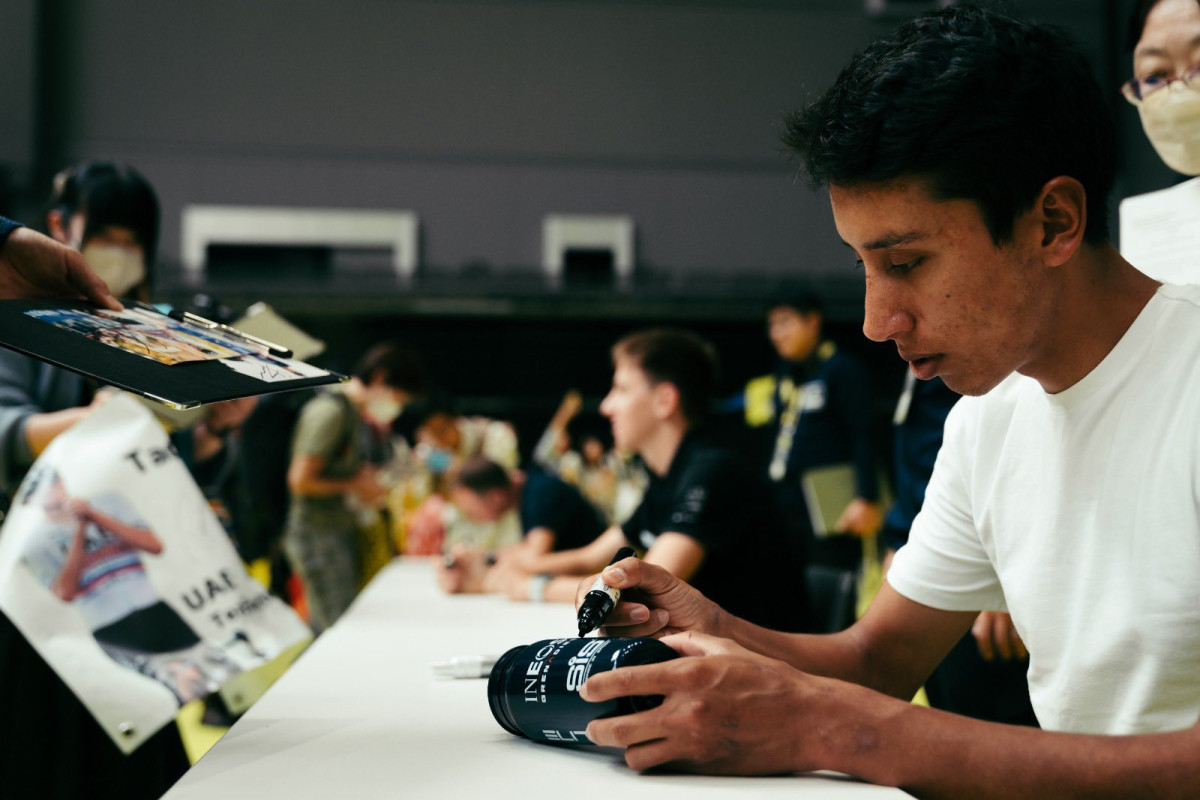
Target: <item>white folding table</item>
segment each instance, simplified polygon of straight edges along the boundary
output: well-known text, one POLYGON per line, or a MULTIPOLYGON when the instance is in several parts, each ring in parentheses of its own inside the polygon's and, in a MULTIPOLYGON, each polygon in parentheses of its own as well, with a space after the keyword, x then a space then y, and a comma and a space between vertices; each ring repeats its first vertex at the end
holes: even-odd
POLYGON ((826 774, 760 778, 720 777, 633 772, 624 764, 620 751, 538 744, 506 733, 492 718, 486 698, 486 680, 434 678, 429 662, 476 653, 501 654, 509 648, 538 640, 575 635, 574 613, 568 605, 516 603, 492 596, 445 596, 436 588, 430 560, 403 558, 382 571, 354 604, 165 796, 166 800, 261 800, 266 797, 360 800, 407 797, 460 798, 614 797, 623 800, 699 800, 710 797, 866 798, 899 797, 901 792, 826 774))

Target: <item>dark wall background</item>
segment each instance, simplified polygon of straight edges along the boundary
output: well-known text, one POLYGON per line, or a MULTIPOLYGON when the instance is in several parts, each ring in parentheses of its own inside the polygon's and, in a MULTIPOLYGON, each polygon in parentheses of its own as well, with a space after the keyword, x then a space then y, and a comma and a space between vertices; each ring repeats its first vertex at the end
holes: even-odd
MULTIPOLYGON (((541 217, 551 211, 632 213, 639 225, 639 260, 660 269, 723 268, 828 272, 845 266, 824 197, 797 183, 777 142, 780 115, 826 87, 848 56, 897 20, 869 18, 859 0, 602 2, 581 0, 204 0, 42 0, 40 14, 44 126, 38 144, 43 172, 84 157, 121 158, 138 165, 159 189, 164 204, 163 259, 179 258, 179 212, 186 202, 409 208, 422 217, 423 263, 433 269, 483 261, 497 270, 539 263, 541 217)), ((1105 1, 1060 0, 1011 4, 1074 31, 1100 71, 1107 72, 1105 1)))
MULTIPOLYGON (((834 334, 873 362, 888 387, 899 368, 886 348, 870 347, 859 336, 861 287, 833 228, 826 197, 798 182, 778 143, 779 117, 828 86, 850 54, 898 22, 904 12, 873 19, 860 0, 745 0, 741 2, 580 0, 5 0, 2 6, 0 161, 0 207, 36 220, 52 172, 84 157, 132 162, 157 186, 164 210, 159 291, 180 299, 190 290, 176 281, 181 211, 186 203, 247 204, 412 209, 420 216, 423 234, 421 275, 441 287, 433 303, 422 286, 306 283, 283 270, 266 286, 207 286, 233 304, 264 298, 330 341, 332 360, 345 363, 376 337, 401 336, 423 347, 448 384, 484 410, 535 404, 548 412, 568 384, 604 389, 607 345, 624 330, 665 319, 709 332, 725 357, 728 389, 771 363, 760 320, 762 293, 778 276, 806 276, 827 288, 834 334), (523 274, 540 262, 541 218, 549 212, 628 213, 637 220, 639 271, 646 279, 632 295, 521 298, 505 277, 523 274)), ((1126 0, 1022 0, 1008 8, 1068 28, 1082 44, 1122 118, 1119 197, 1168 185, 1174 179, 1145 143, 1136 115, 1115 92, 1130 70, 1122 40, 1126 0)), ((891 5, 920 10, 919 1, 891 5)))

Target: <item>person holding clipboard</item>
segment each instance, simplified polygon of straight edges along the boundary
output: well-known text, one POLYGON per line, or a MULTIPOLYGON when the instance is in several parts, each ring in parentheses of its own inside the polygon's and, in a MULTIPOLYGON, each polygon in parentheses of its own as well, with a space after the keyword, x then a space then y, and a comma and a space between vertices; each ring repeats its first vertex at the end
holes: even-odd
MULTIPOLYGON (((61 172, 55 180, 46 222, 51 238, 0 219, 0 297, 8 299, 48 297, 70 299, 84 298, 104 308, 120 310, 117 296, 145 297, 159 231, 159 205, 153 189, 139 173, 126 166, 93 161, 61 172)), ((126 799, 160 797, 190 766, 176 725, 167 725, 127 757, 120 752, 81 703, 5 615, 0 615, 0 741, 15 745, 0 748, 0 771, 13 786, 38 786, 41 798, 78 797, 88 791, 105 794, 119 790, 126 799)), ((9 350, 0 350, 0 490, 11 496, 40 452, 58 435, 88 415, 95 392, 83 377, 9 350)))

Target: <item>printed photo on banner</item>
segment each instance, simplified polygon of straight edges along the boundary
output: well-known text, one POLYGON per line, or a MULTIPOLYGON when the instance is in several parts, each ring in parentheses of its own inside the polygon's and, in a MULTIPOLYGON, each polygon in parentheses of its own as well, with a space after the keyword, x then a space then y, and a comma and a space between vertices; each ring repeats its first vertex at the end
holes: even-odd
MULTIPOLYGON (((117 663, 156 680, 171 690, 180 705, 210 694, 241 668, 227 657, 225 648, 207 646, 187 623, 161 599, 147 577, 143 557, 163 555, 164 544, 119 493, 110 491, 91 497, 72 496, 54 467, 35 468, 24 482, 16 504, 41 518, 26 537, 21 560, 43 586, 64 603, 72 604, 102 650, 117 663)), ((233 631, 229 644, 254 648, 243 631, 233 631)))
POLYGON ((311 633, 294 612, 248 575, 229 537, 154 415, 130 396, 119 393, 51 443, 23 481, 0 531, 0 608, 81 701, 122 751, 129 753, 175 717, 181 705, 219 690, 233 712, 242 710, 269 686, 270 662, 310 641, 311 633))
POLYGON ((187 325, 162 314, 137 308, 128 308, 119 312, 102 309, 52 309, 30 310, 26 314, 64 329, 81 334, 92 340, 168 365, 190 362, 230 358, 259 352, 254 347, 222 334, 187 325))

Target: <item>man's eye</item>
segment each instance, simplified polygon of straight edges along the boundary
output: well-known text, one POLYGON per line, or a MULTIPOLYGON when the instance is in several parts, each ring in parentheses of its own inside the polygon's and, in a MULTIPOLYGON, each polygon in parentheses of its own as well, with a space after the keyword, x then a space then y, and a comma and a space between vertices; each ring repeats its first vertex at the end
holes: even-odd
POLYGON ((915 269, 923 261, 923 257, 916 257, 906 262, 893 264, 889 268, 892 273, 899 274, 905 274, 915 269))

